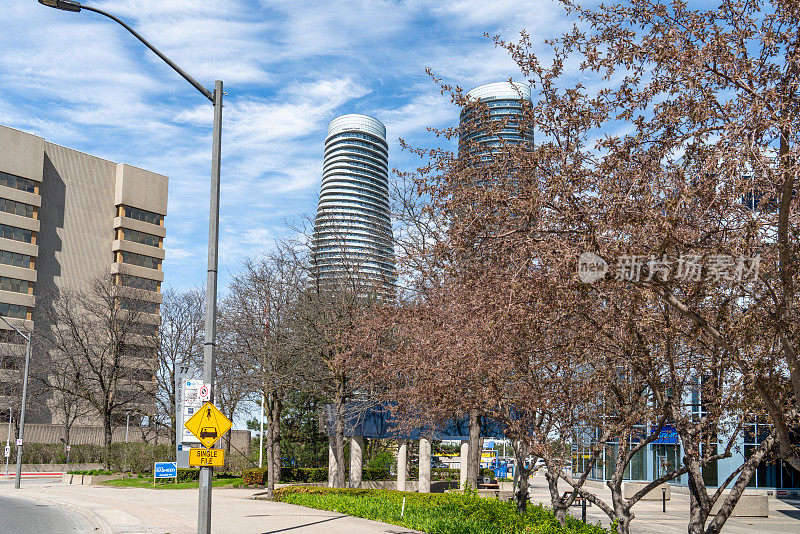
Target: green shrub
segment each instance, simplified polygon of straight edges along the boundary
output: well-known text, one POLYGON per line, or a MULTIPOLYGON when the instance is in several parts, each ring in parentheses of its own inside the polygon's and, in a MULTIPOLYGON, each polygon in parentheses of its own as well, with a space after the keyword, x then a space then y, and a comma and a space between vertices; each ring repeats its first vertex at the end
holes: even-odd
POLYGON ((362 472, 362 480, 366 481, 370 481, 389 480, 389 469, 384 467, 365 467, 362 472))
POLYGON ((439 481, 458 480, 460 476, 460 473, 458 469, 442 468, 431 469, 431 479, 434 481, 439 481))
POLYGON ((610 532, 598 526, 584 524, 568 515, 566 526, 559 525, 551 511, 540 506, 529 506, 525 514, 517 514, 514 502, 479 497, 469 494, 454 493, 442 494, 425 494, 401 492, 388 490, 338 489, 302 486, 280 488, 275 491, 275 498, 280 501, 319 509, 323 509, 398 525, 432 534, 606 534, 610 532), (404 517, 399 517, 404 498, 406 500, 404 517))
POLYGON ((66 473, 70 474, 87 475, 93 476, 100 475, 110 475, 114 473, 110 470, 98 469, 93 470, 81 470, 69 471, 66 473))
POLYGON ((387 451, 382 451, 378 453, 367 463, 366 468, 369 469, 383 469, 388 473, 391 467, 395 462, 394 456, 391 452, 387 451))
POLYGON ((256 468, 252 469, 247 469, 243 471, 242 476, 242 481, 243 485, 265 485, 267 481, 267 470, 262 468, 256 468))
POLYGON ((178 478, 178 482, 183 482, 194 481, 199 480, 200 469, 196 468, 181 468, 177 470, 178 478))

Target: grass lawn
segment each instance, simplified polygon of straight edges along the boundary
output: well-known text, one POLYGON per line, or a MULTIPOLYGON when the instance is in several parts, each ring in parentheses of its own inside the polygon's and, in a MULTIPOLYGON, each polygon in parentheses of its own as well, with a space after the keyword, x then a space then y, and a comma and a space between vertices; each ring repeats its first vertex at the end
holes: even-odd
MULTIPOLYGON (((176 484, 172 481, 175 479, 157 480, 155 488, 153 488, 153 478, 124 478, 101 482, 102 485, 117 487, 129 487, 157 489, 187 489, 198 488, 198 481, 194 481, 180 482, 176 484)), ((213 487, 239 487, 242 483, 242 477, 232 477, 230 478, 222 478, 214 479, 212 483, 213 487)))
POLYGON ((348 489, 334 489, 314 487, 285 487, 275 491, 276 499, 283 502, 332 511, 397 525, 434 534, 605 534, 610 532, 598 526, 585 524, 569 516, 566 526, 561 526, 550 511, 540 506, 530 505, 524 516, 517 513, 514 503, 457 493, 437 494, 423 494, 384 490, 348 489), (404 496, 406 500, 404 515, 400 516, 404 496))

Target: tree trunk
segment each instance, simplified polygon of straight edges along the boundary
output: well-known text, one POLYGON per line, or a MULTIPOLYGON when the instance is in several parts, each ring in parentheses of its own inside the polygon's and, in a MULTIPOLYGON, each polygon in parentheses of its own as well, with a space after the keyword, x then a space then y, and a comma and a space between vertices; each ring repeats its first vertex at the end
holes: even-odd
POLYGON ((340 386, 335 399, 335 406, 334 443, 334 455, 336 459, 336 470, 334 474, 334 488, 345 488, 345 482, 344 447, 344 416, 345 400, 342 386, 340 386))
MULTIPOLYGON (((272 410, 273 408, 272 397, 268 394, 265 399, 264 406, 266 413, 267 424, 263 438, 263 443, 266 449, 267 490, 267 499, 273 499, 275 479, 275 473, 273 457, 273 449, 271 445, 274 431, 273 426, 272 410)), ((263 449, 260 454, 263 454, 263 449)))
POLYGON ((478 478, 480 470, 480 461, 482 449, 482 439, 480 435, 480 415, 477 410, 470 410, 469 415, 469 444, 468 453, 467 476, 466 484, 473 489, 477 489, 478 485, 478 478))
POLYGON ((559 478, 557 473, 553 473, 548 469, 545 473, 545 477, 547 481, 551 499, 551 504, 555 517, 561 525, 566 525, 566 519, 567 507, 559 492, 558 484, 559 478))
POLYGON ((629 442, 629 435, 625 432, 620 440, 621 444, 617 448, 617 454, 615 464, 615 470, 611 480, 606 484, 611 491, 611 497, 614 514, 612 521, 615 517, 619 522, 617 528, 618 534, 629 534, 631 521, 634 519, 634 515, 631 511, 629 504, 623 499, 622 486, 625 467, 629 464, 632 457, 628 455, 628 450, 624 444, 629 442))
POLYGON ((272 455, 275 473, 274 482, 279 483, 281 479, 281 447, 280 443, 281 437, 280 423, 282 411, 282 401, 276 396, 272 416, 272 455))
POLYGON ((66 453, 66 448, 70 443, 71 426, 72 426, 68 419, 64 425, 64 441, 65 451, 66 453))
MULTIPOLYGON (((175 449, 177 445, 177 419, 176 406, 175 395, 173 394, 172 398, 172 402, 170 410, 170 418, 171 440, 171 444, 173 449, 175 449)), ((173 382, 174 385, 174 379, 173 382)))
POLYGON ((104 465, 106 469, 111 469, 110 460, 110 449, 112 441, 113 433, 111 417, 111 412, 107 412, 103 414, 104 434, 104 465))
POLYGON ((520 440, 513 440, 512 445, 517 467, 515 474, 518 481, 518 485, 514 496, 517 510, 521 514, 526 512, 529 496, 529 476, 531 472, 531 468, 525 468, 525 461, 529 452, 529 448, 525 443, 520 440))

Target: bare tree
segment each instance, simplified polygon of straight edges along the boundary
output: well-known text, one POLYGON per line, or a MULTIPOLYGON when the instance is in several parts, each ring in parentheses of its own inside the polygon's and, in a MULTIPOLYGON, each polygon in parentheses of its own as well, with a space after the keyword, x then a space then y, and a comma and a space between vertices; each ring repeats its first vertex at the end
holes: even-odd
POLYGON ((246 260, 241 272, 233 278, 225 305, 232 341, 238 352, 249 355, 251 371, 248 384, 251 388, 264 396, 267 423, 266 440, 268 479, 268 498, 272 498, 275 483, 280 481, 281 456, 280 441, 280 424, 285 396, 291 389, 300 387, 298 376, 303 374, 304 359, 299 357, 293 331, 290 326, 297 307, 298 296, 308 284, 305 268, 296 262, 293 254, 283 248, 279 249, 260 261, 246 260))
POLYGON ((163 426, 171 427, 171 439, 174 446, 176 438, 176 394, 176 373, 180 366, 199 366, 202 361, 204 292, 198 289, 179 291, 168 289, 162 293, 162 303, 160 308, 161 322, 158 331, 158 350, 156 378, 157 391, 155 400, 158 414, 168 423, 163 426))
POLYGON ((153 329, 157 322, 157 305, 148 299, 149 293, 121 285, 116 275, 104 274, 94 279, 86 290, 66 288, 46 301, 42 307, 42 313, 50 328, 42 335, 50 356, 64 365, 63 370, 75 377, 67 383, 52 381, 48 385, 57 390, 71 392, 92 407, 103 421, 106 464, 114 428, 128 411, 151 413, 155 388, 155 366, 156 340, 153 329))

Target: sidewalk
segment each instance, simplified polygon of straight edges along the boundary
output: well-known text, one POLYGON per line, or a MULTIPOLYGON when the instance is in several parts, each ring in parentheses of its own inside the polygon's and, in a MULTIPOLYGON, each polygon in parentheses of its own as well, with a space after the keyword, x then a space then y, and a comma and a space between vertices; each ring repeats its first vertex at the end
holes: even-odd
MULTIPOLYGON (((10 485, 0 486, 0 495, 27 499, 61 506, 81 515, 99 528, 94 531, 106 534, 196 534, 198 490, 155 490, 140 488, 117 488, 102 486, 64 485, 39 481, 17 491, 10 485)), ((252 500, 253 495, 264 490, 215 488, 212 495, 213 507, 212 527, 215 534, 306 534, 324 532, 328 534, 405 534, 413 532, 407 529, 332 512, 261 500, 252 500)), ((688 500, 686 496, 673 493, 671 501, 667 501, 667 513, 661 513, 661 501, 642 501, 634 506, 635 518, 631 527, 635 534, 682 534, 686 532, 688 515, 688 500)), ((723 529, 725 534, 777 534, 800 533, 800 501, 785 501, 770 498, 770 517, 766 519, 752 518, 730 518, 723 529)), ((544 477, 538 476, 531 490, 531 501, 549 505, 549 495, 544 477)), ((587 521, 608 525, 608 518, 595 505, 587 508, 587 521)), ((571 513, 580 518, 580 507, 572 507, 571 513)), ((610 497, 607 489, 599 493, 604 498, 610 497)))
MULTIPOLYGON (((634 534, 684 534, 687 530, 689 511, 689 496, 672 492, 671 499, 666 502, 666 513, 662 512, 662 501, 640 501, 633 506, 635 517, 631 525, 634 534)), ((800 500, 791 500, 769 499, 769 518, 729 518, 721 531, 726 534, 751 534, 755 532, 762 534, 800 534, 800 500)), ((531 502, 550 506, 550 495, 545 477, 541 474, 533 478, 533 485, 530 489, 531 502)), ((596 506, 588 506, 587 511, 587 522, 595 524, 600 521, 606 527, 610 522, 608 517, 596 506)), ((599 492, 599 496, 607 503, 611 502, 610 490, 603 488, 599 492)), ((570 513, 579 519, 581 515, 581 507, 572 507, 570 513)), ((568 488, 563 484, 562 492, 568 488)), ((597 492, 597 486, 591 487, 597 492)))
MULTIPOLYGON (((101 486, 44 484, 18 490, 0 488, 0 495, 23 498, 60 505, 91 519, 103 534, 196 534, 197 524, 198 490, 153 490, 141 488, 117 488, 101 486)), ((250 499, 259 490, 214 488, 212 495, 212 529, 215 534, 273 534, 285 532, 292 534, 318 533, 324 530, 325 534, 406 534, 415 532, 404 528, 327 511, 310 509, 294 505, 250 499)))

